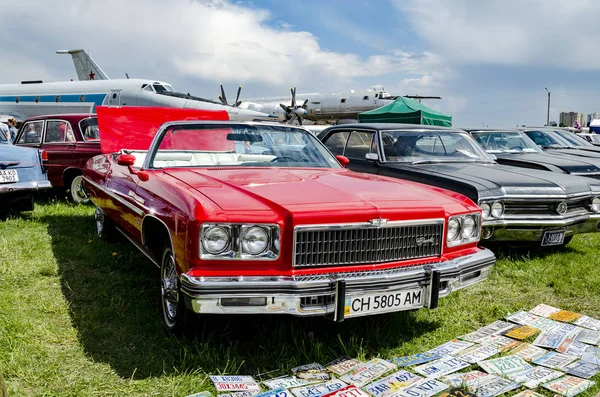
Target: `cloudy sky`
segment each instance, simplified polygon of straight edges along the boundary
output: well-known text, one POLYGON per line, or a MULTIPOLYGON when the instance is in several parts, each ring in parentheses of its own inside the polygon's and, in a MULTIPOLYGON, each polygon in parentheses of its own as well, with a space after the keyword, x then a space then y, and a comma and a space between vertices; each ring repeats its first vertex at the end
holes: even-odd
POLYGON ((53 53, 58 49, 85 48, 111 78, 125 77, 125 71, 132 77, 157 79, 169 82, 178 90, 212 98, 218 96, 218 82, 223 82, 232 97, 238 84, 244 86, 243 97, 286 95, 290 86, 298 86, 298 92, 345 92, 382 84, 390 93, 404 95, 439 95, 443 100, 425 102, 430 106, 452 114, 455 126, 514 126, 518 124, 540 125, 546 122, 547 86, 552 93, 551 120, 557 120, 560 111, 600 112, 600 30, 597 18, 600 13, 600 2, 593 0, 502 0, 363 0, 242 1, 212 0, 108 0, 89 2, 74 0, 28 0, 24 1, 0 0, 4 28, 0 30, 0 84, 35 79, 57 81, 77 78, 70 57, 53 53))

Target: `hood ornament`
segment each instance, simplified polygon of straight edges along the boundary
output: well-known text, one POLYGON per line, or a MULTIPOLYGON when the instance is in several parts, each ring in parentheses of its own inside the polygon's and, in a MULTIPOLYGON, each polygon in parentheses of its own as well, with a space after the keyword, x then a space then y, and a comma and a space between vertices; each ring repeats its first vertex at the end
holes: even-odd
POLYGON ((388 223, 389 220, 388 219, 384 219, 380 217, 379 218, 370 220, 367 222, 373 226, 379 227, 388 223))

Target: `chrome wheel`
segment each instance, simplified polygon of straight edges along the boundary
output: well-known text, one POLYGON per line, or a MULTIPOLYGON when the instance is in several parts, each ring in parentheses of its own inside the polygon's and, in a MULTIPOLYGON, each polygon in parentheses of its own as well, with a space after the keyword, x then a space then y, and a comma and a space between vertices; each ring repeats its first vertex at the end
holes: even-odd
POLYGON ((179 306, 179 292, 178 279, 175 262, 171 248, 167 247, 163 253, 161 267, 161 290, 163 314, 165 324, 169 330, 177 327, 179 306))
POLYGON ((71 183, 70 191, 71 193, 71 197, 74 202, 78 204, 83 204, 88 203, 89 199, 84 189, 82 181, 82 176, 80 175, 74 178, 71 183))

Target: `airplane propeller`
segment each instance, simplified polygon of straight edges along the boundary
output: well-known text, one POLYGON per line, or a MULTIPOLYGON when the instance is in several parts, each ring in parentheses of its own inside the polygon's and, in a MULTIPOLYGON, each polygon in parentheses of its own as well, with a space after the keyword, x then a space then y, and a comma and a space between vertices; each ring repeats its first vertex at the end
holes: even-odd
POLYGON ((287 106, 280 103, 280 107, 284 110, 285 114, 286 122, 289 124, 293 122, 297 119, 299 125, 302 125, 302 120, 307 114, 307 108, 308 100, 307 98, 301 106, 296 104, 296 87, 290 88, 292 97, 291 106, 287 106))
POLYGON ((243 102, 239 100, 239 99, 242 87, 243 86, 239 86, 238 89, 235 102, 234 103, 230 105, 227 101, 226 95, 222 84, 220 84, 221 95, 217 98, 221 101, 221 103, 228 106, 237 107, 243 102))

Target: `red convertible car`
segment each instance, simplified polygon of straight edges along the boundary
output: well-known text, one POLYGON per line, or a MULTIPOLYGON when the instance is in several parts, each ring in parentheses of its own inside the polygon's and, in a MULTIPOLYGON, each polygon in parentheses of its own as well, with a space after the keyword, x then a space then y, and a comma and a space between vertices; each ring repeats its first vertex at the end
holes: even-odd
POLYGON ((40 148, 46 151, 48 155, 48 178, 53 188, 64 187, 69 190, 72 200, 77 203, 88 202, 87 197, 82 187, 81 177, 82 169, 89 158, 101 153, 100 146, 100 137, 96 114, 61 114, 59 115, 47 115, 30 118, 24 121, 16 137, 15 145, 40 148))
MULTIPOLYGON (((100 238, 119 231, 160 268, 163 320, 168 329, 180 328, 196 313, 324 315, 336 321, 360 316, 426 307, 435 309, 439 298, 485 279, 496 260, 492 252, 477 246, 481 229, 481 211, 472 201, 461 195, 437 188, 390 178, 353 172, 343 167, 349 161, 342 156, 334 157, 309 131, 288 125, 223 121, 178 121, 164 123, 144 150, 125 146, 120 152, 101 155, 89 160, 83 172, 84 187, 96 208, 96 227, 100 238)), ((103 135, 109 128, 100 118, 103 135)), ((123 117, 112 120, 116 126, 123 117)))

